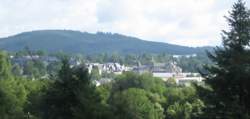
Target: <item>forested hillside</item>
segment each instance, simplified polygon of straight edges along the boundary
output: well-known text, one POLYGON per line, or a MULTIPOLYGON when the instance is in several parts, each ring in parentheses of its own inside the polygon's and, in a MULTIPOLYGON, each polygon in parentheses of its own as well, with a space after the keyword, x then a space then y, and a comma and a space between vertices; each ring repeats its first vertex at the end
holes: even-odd
POLYGON ((37 31, 27 32, 5 38, 0 39, 0 48, 5 50, 12 51, 18 51, 28 46, 31 50, 43 50, 49 52, 55 52, 62 51, 68 53, 78 53, 91 54, 110 53, 110 54, 114 52, 124 54, 130 54, 153 53, 158 53, 181 54, 194 54, 203 52, 212 48, 210 47, 192 48, 183 46, 173 45, 165 43, 147 41, 143 40, 133 37, 126 36, 118 34, 104 33, 100 32, 95 34, 84 32, 64 30, 43 30, 37 31))

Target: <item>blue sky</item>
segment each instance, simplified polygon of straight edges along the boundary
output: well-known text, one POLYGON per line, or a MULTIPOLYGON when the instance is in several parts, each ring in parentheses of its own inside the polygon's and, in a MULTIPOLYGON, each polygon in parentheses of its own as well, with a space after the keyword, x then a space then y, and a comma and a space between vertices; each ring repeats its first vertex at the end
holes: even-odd
MULTIPOLYGON (((211 46, 220 45, 221 42, 220 31, 227 28, 227 24, 224 18, 227 14, 235 0, 0 0, 0 36, 4 37, 26 31, 45 29, 67 29, 85 31, 94 33, 98 31, 118 33, 141 38, 145 40, 164 42, 181 45, 190 46, 205 46, 209 45, 211 46)), ((248 8, 250 6, 250 0, 246 0, 248 8)))

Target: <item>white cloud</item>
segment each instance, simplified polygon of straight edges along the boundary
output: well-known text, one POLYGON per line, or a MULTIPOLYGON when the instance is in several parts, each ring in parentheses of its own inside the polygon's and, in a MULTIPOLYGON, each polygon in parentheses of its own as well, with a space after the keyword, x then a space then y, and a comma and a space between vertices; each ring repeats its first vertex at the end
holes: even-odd
POLYGON ((0 17, 0 25, 5 28, 1 30, 0 35, 4 36, 26 31, 42 29, 66 29, 81 30, 81 29, 89 31, 94 31, 91 29, 96 29, 95 27, 97 19, 95 14, 96 12, 96 2, 93 0, 13 0, 2 0, 0 3, 0 17))
POLYGON ((0 34, 2 36, 6 36, 25 31, 44 29, 68 29, 92 32, 100 31, 120 33, 137 37, 147 40, 157 41, 190 46, 216 45, 220 45, 220 30, 221 30, 226 28, 226 23, 223 17, 232 6, 233 0, 221 1, 223 0, 0 0, 0 27, 1 25, 0 34))
POLYGON ((225 13, 225 9, 219 9, 213 12, 214 7, 216 3, 216 0, 176 0, 175 1, 171 0, 116 0, 113 2, 115 0, 103 0, 100 2, 99 13, 99 22, 108 26, 112 26, 112 28, 108 27, 104 30, 112 30, 112 32, 119 32, 127 34, 132 35, 138 36, 144 39, 153 40, 172 43, 177 44, 193 46, 208 45, 215 45, 219 44, 219 40, 215 40, 219 34, 221 26, 219 28, 220 22, 221 12, 225 13), (207 43, 203 41, 208 40, 207 43))

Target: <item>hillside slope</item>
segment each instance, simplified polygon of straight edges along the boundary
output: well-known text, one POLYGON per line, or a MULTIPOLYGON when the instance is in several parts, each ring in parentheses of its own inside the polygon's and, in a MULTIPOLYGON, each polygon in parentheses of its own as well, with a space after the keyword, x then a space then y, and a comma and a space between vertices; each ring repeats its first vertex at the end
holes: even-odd
POLYGON ((62 51, 68 53, 81 53, 90 54, 107 53, 111 53, 115 52, 125 54, 132 53, 136 54, 141 53, 159 53, 182 54, 189 54, 198 53, 202 52, 207 49, 211 49, 210 47, 206 47, 194 48, 163 43, 157 42, 145 41, 137 38, 125 36, 124 35, 107 33, 99 33, 93 34, 85 32, 74 31, 66 30, 42 30, 38 31, 26 32, 16 35, 5 38, 0 38, 0 49, 11 51, 17 51, 23 49, 24 47, 28 47, 32 50, 44 50, 48 52, 55 52, 62 51))

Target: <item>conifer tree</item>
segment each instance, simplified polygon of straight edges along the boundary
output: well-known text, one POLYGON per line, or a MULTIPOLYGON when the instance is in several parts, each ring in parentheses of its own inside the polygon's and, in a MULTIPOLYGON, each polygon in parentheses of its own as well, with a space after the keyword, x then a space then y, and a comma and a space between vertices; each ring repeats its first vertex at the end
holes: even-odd
POLYGON ((208 55, 215 65, 207 67, 206 68, 209 73, 205 75, 206 83, 210 85, 212 89, 212 91, 206 99, 208 104, 206 112, 208 118, 227 118, 225 119, 234 118, 240 119, 250 118, 250 84, 250 43, 249 45, 250 37, 250 15, 248 10, 245 4, 242 0, 238 0, 234 5, 229 17, 226 18, 230 27, 229 31, 222 31, 222 47, 217 47, 212 53, 208 53, 208 55))
POLYGON ((61 70, 59 71, 59 75, 55 82, 49 89, 44 98, 43 106, 42 110, 43 116, 44 119, 93 119, 104 118, 102 114, 103 110, 101 110, 103 106, 99 103, 101 102, 99 95, 96 90, 95 87, 90 79, 90 77, 88 73, 88 70, 83 66, 77 67, 73 67, 71 68, 69 63, 67 59, 64 59, 62 63, 63 64, 61 70))

